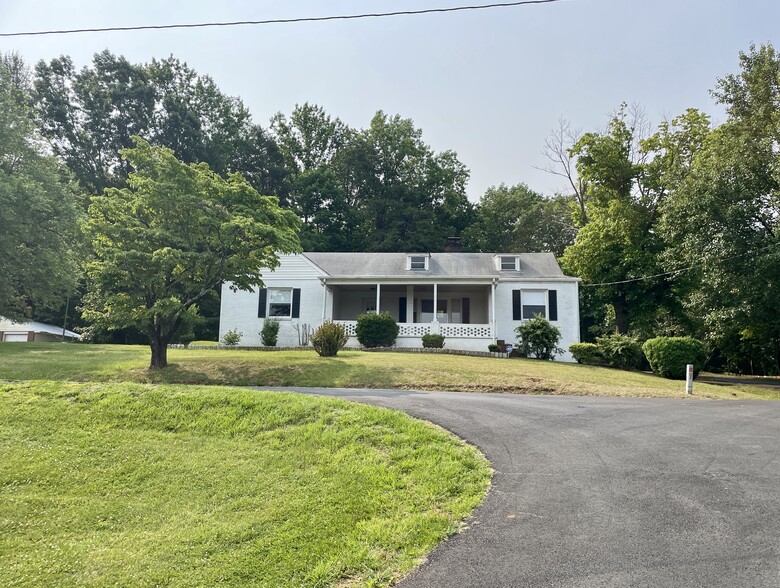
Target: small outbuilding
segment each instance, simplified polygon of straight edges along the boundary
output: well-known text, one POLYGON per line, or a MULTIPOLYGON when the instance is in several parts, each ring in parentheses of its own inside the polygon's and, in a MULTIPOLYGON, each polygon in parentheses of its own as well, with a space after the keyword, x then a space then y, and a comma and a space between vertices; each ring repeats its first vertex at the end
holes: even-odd
POLYGON ((77 340, 81 338, 79 334, 69 330, 65 330, 61 327, 34 321, 20 322, 15 322, 0 316, 0 341, 5 342, 54 342, 63 341, 63 335, 66 340, 77 340))

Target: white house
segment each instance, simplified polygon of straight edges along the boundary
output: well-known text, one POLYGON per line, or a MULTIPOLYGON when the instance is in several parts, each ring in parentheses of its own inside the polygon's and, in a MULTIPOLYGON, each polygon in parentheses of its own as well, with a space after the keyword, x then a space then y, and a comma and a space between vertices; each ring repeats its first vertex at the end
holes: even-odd
POLYGON ((65 330, 61 327, 34 321, 18 322, 14 322, 0 316, 0 341, 7 342, 51 342, 60 341, 64 338, 70 340, 77 340, 81 338, 79 334, 69 330, 65 330))
MULTIPOLYGON (((229 329, 242 332, 241 345, 260 345, 260 331, 267 316, 281 320, 278 346, 299 345, 299 332, 303 329, 314 329, 328 319, 343 324, 350 336, 348 345, 359 346, 354 336, 357 315, 364 312, 388 311, 399 324, 398 347, 421 347, 421 336, 428 333, 444 334, 446 348, 487 352, 488 345, 500 339, 513 344, 516 340, 515 327, 539 312, 562 330, 561 348, 579 342, 578 278, 564 276, 552 253, 505 254, 452 252, 448 253, 313 253, 280 256, 280 266, 274 271, 263 271, 264 289, 233 292, 228 282, 222 288, 220 327, 220 339, 229 329)), ((558 359, 572 361, 568 351, 558 359)))

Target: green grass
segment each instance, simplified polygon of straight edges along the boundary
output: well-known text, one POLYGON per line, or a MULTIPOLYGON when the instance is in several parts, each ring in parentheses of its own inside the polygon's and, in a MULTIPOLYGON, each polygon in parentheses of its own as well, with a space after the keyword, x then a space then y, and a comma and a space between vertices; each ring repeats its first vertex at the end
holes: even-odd
MULTIPOLYGON (((216 387, 153 386, 129 383, 32 382, 0 384, 0 568, 3 587, 77 586, 86 587, 129 586, 383 586, 402 576, 444 537, 456 531, 464 518, 481 501, 491 479, 489 466, 479 452, 440 429, 397 412, 331 399, 216 387)), ((105 375, 119 364, 124 375, 146 356, 138 350, 118 347, 26 346, 35 356, 17 355, 25 344, 3 354, 4 378, 10 367, 81 375, 87 365, 105 375), (35 367, 28 362, 30 357, 44 358, 35 367)))
MULTIPOLYGON (((684 397, 684 383, 660 378, 649 374, 589 366, 518 359, 504 359, 437 354, 342 352, 335 358, 319 358, 314 351, 286 351, 204 350, 170 349, 169 354, 170 368, 159 371, 148 371, 149 348, 140 346, 0 343, 0 380, 50 379, 84 381, 129 381, 159 383, 277 386, 308 386, 394 388, 461 391, 616 396, 684 397)), ((780 390, 747 385, 725 386, 695 383, 693 396, 707 398, 753 398, 780 399, 780 390)))

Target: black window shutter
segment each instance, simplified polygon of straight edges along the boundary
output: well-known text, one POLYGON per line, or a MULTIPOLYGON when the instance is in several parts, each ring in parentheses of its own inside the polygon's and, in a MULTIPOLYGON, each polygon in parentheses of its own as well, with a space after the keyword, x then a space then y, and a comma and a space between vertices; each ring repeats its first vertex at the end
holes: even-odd
POLYGON ((549 290, 548 293, 549 321, 558 321, 557 294, 557 290, 549 290))
POLYGON ((407 297, 399 297, 399 323, 407 323, 407 297))
POLYGON ((260 318, 266 317, 267 297, 267 289, 263 288, 259 290, 258 316, 260 318))
POLYGON ((470 298, 462 298, 462 320, 463 324, 470 324, 470 298))
POLYGON ((293 289, 292 308, 292 318, 300 318, 300 308, 301 290, 298 288, 293 289))
POLYGON ((512 290, 512 306, 513 320, 522 320, 522 313, 521 290, 512 290))

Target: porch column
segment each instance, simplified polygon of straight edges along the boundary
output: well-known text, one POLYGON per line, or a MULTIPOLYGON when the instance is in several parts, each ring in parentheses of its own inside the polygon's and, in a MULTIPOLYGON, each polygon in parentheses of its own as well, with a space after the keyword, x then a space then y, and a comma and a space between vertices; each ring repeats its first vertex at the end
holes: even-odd
POLYGON ((376 291, 376 314, 380 314, 380 296, 381 284, 377 282, 376 291))
POLYGON ((495 341, 497 336, 496 331, 496 315, 495 296, 496 284, 494 280, 491 285, 491 292, 490 317, 492 337, 495 341))
POLYGON ((414 323, 414 285, 407 285, 406 292, 406 311, 407 323, 414 323))
POLYGON ((438 292, 437 287, 437 283, 433 283, 433 318, 432 322, 438 322, 437 313, 438 292))

